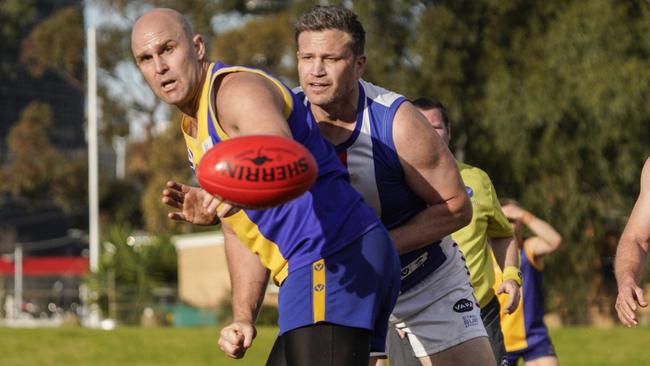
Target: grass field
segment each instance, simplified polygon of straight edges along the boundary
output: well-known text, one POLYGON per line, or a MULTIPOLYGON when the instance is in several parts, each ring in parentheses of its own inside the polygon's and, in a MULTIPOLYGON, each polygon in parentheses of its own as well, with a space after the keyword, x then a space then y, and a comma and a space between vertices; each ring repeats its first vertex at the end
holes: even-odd
MULTIPOLYGON (((263 365, 275 337, 275 328, 261 328, 253 348, 243 360, 231 360, 222 355, 216 344, 217 328, 165 328, 147 329, 123 327, 112 331, 106 331, 77 328, 42 329, 26 329, 0 328, 0 365, 7 366, 57 365, 74 366, 129 366, 224 365, 253 366, 263 365)), ((650 327, 601 329, 582 327, 554 330, 552 334, 562 366, 604 366, 627 365, 631 366, 650 365, 650 327)))

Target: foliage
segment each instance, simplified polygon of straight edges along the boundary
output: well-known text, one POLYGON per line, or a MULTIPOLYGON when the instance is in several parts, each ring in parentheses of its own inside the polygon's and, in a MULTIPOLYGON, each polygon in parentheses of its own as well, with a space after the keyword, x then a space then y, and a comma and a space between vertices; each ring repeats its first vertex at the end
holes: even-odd
POLYGON ((46 70, 53 70, 77 88, 82 89, 82 82, 80 78, 83 68, 83 60, 82 56, 85 46, 85 39, 83 29, 83 19, 80 7, 71 6, 57 11, 51 16, 38 24, 23 41, 21 56, 21 61, 36 78, 42 76, 46 70))
POLYGON ((102 236, 101 247, 100 266, 98 272, 91 274, 89 280, 91 287, 97 294, 104 313, 110 315, 110 306, 116 305, 116 315, 119 321, 131 324, 137 323, 144 308, 151 305, 155 300, 151 291, 157 287, 174 285, 177 281, 177 261, 175 249, 168 237, 143 235, 135 232, 126 224, 115 224, 110 226, 107 233, 102 236))

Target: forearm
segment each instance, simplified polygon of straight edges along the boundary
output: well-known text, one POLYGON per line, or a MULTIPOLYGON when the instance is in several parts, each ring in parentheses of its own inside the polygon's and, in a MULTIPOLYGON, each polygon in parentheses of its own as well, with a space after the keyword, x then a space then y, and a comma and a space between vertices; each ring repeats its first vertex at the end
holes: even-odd
POLYGON ((615 275, 619 287, 623 284, 631 281, 638 284, 642 276, 644 265, 648 252, 648 242, 640 242, 635 238, 628 236, 624 233, 618 246, 615 261, 615 275))
POLYGON ((531 230, 535 236, 537 236, 546 242, 555 249, 560 246, 562 239, 560 234, 549 224, 545 221, 537 217, 531 213, 526 210, 521 220, 523 224, 527 226, 531 230))
POLYGON ((233 320, 254 324, 256 319, 264 297, 268 281, 269 272, 261 263, 256 255, 245 247, 239 240, 234 233, 227 233, 225 228, 224 231, 226 257, 231 281, 233 320))
POLYGON ((452 233, 467 225, 471 221, 472 211, 469 200, 465 199, 455 203, 455 207, 451 206, 446 202, 433 205, 420 212, 405 223, 397 228, 390 230, 390 235, 400 255, 417 249, 423 247, 452 233))
POLYGON ((507 237, 503 238, 490 238, 489 241, 495 257, 497 263, 502 270, 507 266, 511 266, 519 268, 519 255, 516 243, 514 237, 507 237))

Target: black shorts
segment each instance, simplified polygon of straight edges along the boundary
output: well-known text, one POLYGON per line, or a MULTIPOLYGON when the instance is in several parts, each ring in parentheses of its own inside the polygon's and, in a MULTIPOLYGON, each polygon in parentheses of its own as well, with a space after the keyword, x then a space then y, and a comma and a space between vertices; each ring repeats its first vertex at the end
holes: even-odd
POLYGON ((287 332, 278 337, 275 342, 266 364, 268 366, 350 366, 367 365, 369 361, 371 338, 372 334, 370 330, 343 326, 327 323, 319 323, 314 325, 295 329, 287 332))

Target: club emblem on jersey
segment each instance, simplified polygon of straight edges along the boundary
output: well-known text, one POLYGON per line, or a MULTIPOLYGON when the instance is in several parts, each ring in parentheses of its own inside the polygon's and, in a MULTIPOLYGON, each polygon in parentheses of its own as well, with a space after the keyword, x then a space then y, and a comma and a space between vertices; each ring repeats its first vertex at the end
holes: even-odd
POLYGON ((466 187, 466 191, 468 195, 469 198, 473 197, 474 193, 473 189, 471 187, 467 186, 466 187))
POLYGON ((473 310, 473 304, 470 300, 464 299, 460 299, 462 300, 458 300, 453 306, 454 311, 459 313, 468 312, 472 310, 473 310))

